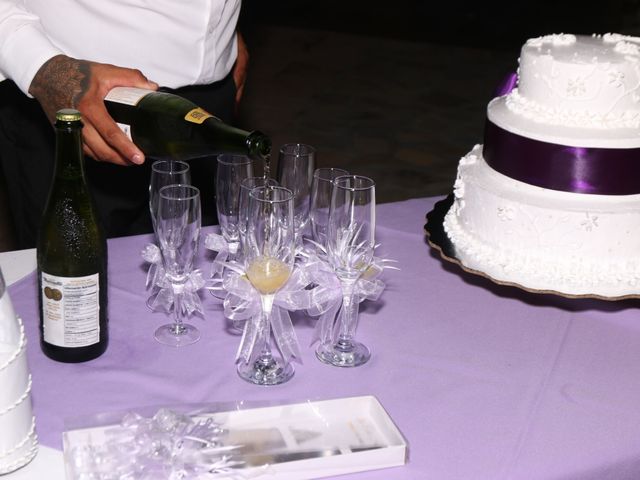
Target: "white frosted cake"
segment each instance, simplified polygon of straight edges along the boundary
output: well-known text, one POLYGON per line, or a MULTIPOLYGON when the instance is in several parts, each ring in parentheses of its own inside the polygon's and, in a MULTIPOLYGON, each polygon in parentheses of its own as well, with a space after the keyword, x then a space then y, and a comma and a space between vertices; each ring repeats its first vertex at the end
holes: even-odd
POLYGON ((616 34, 589 37, 562 34, 528 40, 522 48, 516 88, 491 101, 488 106, 484 145, 478 145, 460 161, 454 191, 454 203, 445 218, 444 227, 455 248, 457 256, 465 267, 482 272, 499 282, 512 283, 531 289, 557 292, 570 295, 595 295, 612 298, 640 294, 640 39, 616 34))
POLYGON ((0 296, 0 475, 11 472, 23 466, 33 459, 37 451, 37 438, 35 430, 35 420, 32 413, 31 398, 31 377, 28 370, 26 350, 26 339, 22 322, 15 315, 7 292, 0 296))

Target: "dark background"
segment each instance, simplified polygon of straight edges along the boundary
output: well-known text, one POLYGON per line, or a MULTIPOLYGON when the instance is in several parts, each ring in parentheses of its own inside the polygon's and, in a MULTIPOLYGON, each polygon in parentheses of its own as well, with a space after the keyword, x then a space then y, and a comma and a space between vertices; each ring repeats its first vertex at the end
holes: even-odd
POLYGON ((358 0, 332 0, 316 1, 294 0, 244 0, 241 24, 248 34, 255 25, 275 25, 308 29, 315 29, 424 42, 503 49, 517 48, 528 38, 551 33, 579 33, 586 34, 611 32, 628 33, 638 25, 640 0, 566 1, 541 0, 524 2, 514 1, 495 1, 445 0, 438 2, 419 0, 395 0, 391 2, 382 2, 358 0))

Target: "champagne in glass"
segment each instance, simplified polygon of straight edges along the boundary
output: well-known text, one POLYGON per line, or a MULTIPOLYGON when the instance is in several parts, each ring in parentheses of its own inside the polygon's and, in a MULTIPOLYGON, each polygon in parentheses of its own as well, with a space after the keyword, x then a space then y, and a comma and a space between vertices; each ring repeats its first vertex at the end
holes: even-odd
POLYGON ((291 267, 277 258, 269 257, 260 257, 253 260, 246 270, 246 274, 249 280, 256 289, 263 295, 275 294, 281 288, 285 285, 289 278, 291 271, 291 267))
POLYGON ((271 156, 269 152, 268 154, 263 155, 259 158, 261 158, 263 162, 263 177, 265 181, 271 177, 271 156))
MULTIPOLYGON (((248 363, 241 362, 238 366, 238 374, 246 381, 260 385, 276 385, 288 381, 294 374, 293 366, 285 359, 276 358, 271 349, 271 313, 275 295, 286 283, 292 271, 295 255, 295 234, 294 230, 292 192, 282 187, 263 186, 254 188, 249 195, 249 203, 245 250, 246 273, 249 280, 260 294, 262 311, 257 324, 257 339, 252 357, 248 363)), ((245 330, 253 325, 247 324, 245 330)))

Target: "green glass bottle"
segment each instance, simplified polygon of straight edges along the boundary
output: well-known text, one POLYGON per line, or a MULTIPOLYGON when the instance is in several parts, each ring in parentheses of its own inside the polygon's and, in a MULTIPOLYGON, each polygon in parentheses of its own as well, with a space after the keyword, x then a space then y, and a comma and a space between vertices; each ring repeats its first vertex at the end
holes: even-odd
POLYGON ((107 244, 99 221, 98 214, 85 178, 82 148, 82 125, 80 112, 65 108, 57 112, 55 126, 56 144, 54 177, 43 216, 37 244, 38 287, 40 312, 40 330, 41 348, 48 357, 61 362, 79 362, 91 360, 101 355, 106 350, 108 341, 107 294, 107 244))
POLYGON ((109 92, 105 98, 105 104, 109 113, 135 144, 147 155, 159 158, 189 159, 221 153, 237 153, 256 158, 267 158, 271 149, 271 141, 266 135, 258 131, 250 132, 228 125, 187 99, 173 94, 129 87, 116 87, 109 92))

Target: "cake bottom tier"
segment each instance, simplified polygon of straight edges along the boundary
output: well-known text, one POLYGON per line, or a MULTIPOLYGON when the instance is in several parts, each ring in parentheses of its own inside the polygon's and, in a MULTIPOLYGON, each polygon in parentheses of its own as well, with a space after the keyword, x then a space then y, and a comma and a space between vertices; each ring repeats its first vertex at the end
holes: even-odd
POLYGON ((10 449, 4 452, 0 453, 0 475, 8 474, 24 466, 33 460, 38 451, 38 442, 37 435, 35 431, 35 418, 32 418, 26 436, 10 449))
POLYGON ((454 202, 444 219, 444 228, 455 247, 456 255, 465 267, 482 272, 497 281, 517 284, 528 289, 550 291, 571 295, 596 295, 606 297, 617 297, 640 294, 640 195, 601 195, 579 194, 545 189, 514 180, 493 170, 483 159, 481 145, 476 145, 472 151, 460 160, 457 177, 454 187, 454 202))

